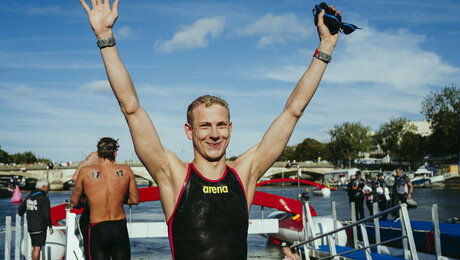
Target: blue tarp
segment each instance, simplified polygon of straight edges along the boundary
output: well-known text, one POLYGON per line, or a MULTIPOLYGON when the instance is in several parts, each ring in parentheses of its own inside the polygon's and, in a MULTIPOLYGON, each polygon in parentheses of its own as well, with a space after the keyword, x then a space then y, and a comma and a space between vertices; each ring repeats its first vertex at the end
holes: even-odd
MULTIPOLYGON (((456 224, 440 223, 441 241, 442 255, 451 257, 460 258, 460 225, 456 224)), ((414 238, 416 245, 418 251, 434 254, 435 250, 433 230, 434 230, 433 223, 425 221, 411 221, 411 227, 413 231, 414 238)), ((381 241, 383 241, 400 236, 401 236, 401 225, 400 221, 395 222, 389 221, 380 221, 380 227, 381 241)), ((375 236, 373 224, 369 223, 366 223, 368 235, 369 239, 373 240, 375 236)), ((397 247, 402 247, 401 241, 390 245, 397 247)))

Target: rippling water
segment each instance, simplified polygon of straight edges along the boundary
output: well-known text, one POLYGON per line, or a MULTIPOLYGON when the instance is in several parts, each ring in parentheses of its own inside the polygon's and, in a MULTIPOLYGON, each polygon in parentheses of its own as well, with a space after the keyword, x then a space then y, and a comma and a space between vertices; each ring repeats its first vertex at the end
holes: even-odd
MULTIPOLYGON (((438 204, 440 222, 446 222, 449 217, 460 217, 460 189, 434 189, 420 188, 414 190, 413 195, 419 206, 414 209, 409 209, 409 214, 412 220, 420 220, 431 221, 431 206, 434 202, 438 204)), ((169 243, 167 238, 151 238, 147 239, 131 239, 132 259, 171 259, 169 243)), ((311 204, 319 215, 331 215, 331 202, 336 201, 338 218, 342 220, 350 219, 350 213, 347 197, 345 191, 333 191, 330 198, 320 197, 310 197, 311 204)), ((266 238, 259 235, 249 235, 248 240, 248 259, 282 259, 282 254, 278 246, 268 242, 266 238)), ((164 217, 161 206, 159 202, 147 202, 133 207, 133 222, 152 221, 164 221, 164 217)), ((5 199, 0 199, 0 227, 4 229, 5 223, 5 216, 13 216, 13 221, 19 205, 11 204, 9 198, 5 199)), ((285 186, 283 187, 269 187, 259 188, 258 190, 297 199, 297 186, 285 186)), ((53 206, 63 203, 70 198, 70 191, 57 191, 49 193, 49 197, 53 206)), ((250 213, 250 218, 261 218, 261 210, 259 206, 253 206, 250 213)), ((0 257, 3 258, 4 254, 4 234, 0 234, 0 257)), ((267 216, 272 210, 266 208, 263 215, 267 216)), ((309 187, 301 187, 302 191, 309 187)), ((365 209, 366 217, 368 214, 367 208, 365 209)), ((23 193, 24 197, 28 193, 23 193)), ((125 210, 129 209, 126 205, 125 210)))

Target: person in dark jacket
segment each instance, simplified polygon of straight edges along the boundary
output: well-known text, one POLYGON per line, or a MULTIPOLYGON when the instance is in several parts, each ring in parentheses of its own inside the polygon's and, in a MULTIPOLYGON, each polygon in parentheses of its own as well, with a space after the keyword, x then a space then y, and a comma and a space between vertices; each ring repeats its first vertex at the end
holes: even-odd
POLYGON ((36 190, 31 193, 23 202, 20 206, 18 212, 21 217, 27 211, 27 217, 28 231, 30 235, 32 243, 33 248, 32 253, 32 260, 40 260, 40 255, 41 249, 45 244, 47 227, 49 227, 50 236, 53 232, 51 219, 50 212, 50 200, 46 195, 49 190, 49 183, 46 179, 42 179, 36 182, 36 190))
POLYGON ((355 211, 357 220, 364 218, 364 195, 363 193, 364 181, 361 177, 361 172, 357 171, 355 175, 356 175, 356 179, 353 183, 352 188, 354 192, 355 211))
POLYGON ((354 191, 352 187, 354 182, 356 178, 355 175, 352 175, 351 174, 349 183, 343 189, 347 191, 347 193, 349 201, 349 205, 351 205, 351 202, 354 202, 354 191))

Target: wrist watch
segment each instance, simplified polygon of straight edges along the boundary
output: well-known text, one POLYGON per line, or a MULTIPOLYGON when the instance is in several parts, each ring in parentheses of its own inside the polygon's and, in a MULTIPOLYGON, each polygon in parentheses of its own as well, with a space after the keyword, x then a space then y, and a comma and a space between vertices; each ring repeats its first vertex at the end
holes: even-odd
POLYGON ((312 56, 326 63, 329 63, 330 62, 332 57, 328 54, 324 52, 320 51, 317 50, 319 49, 316 49, 315 54, 312 56))
POLYGON ((109 37, 107 38, 101 39, 97 41, 97 44, 100 49, 107 47, 111 47, 115 45, 116 43, 115 44, 115 39, 113 37, 109 37))

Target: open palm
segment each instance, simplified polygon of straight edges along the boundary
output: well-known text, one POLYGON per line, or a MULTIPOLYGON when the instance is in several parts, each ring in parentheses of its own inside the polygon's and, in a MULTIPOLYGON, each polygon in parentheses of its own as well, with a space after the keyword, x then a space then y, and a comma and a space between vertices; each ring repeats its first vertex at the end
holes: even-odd
POLYGON ((118 4, 119 0, 115 0, 111 9, 110 4, 110 0, 90 0, 93 8, 92 10, 84 0, 79 0, 85 10, 88 14, 88 16, 91 25, 95 33, 99 37, 100 36, 105 37, 104 34, 110 32, 114 24, 118 17, 118 4))

